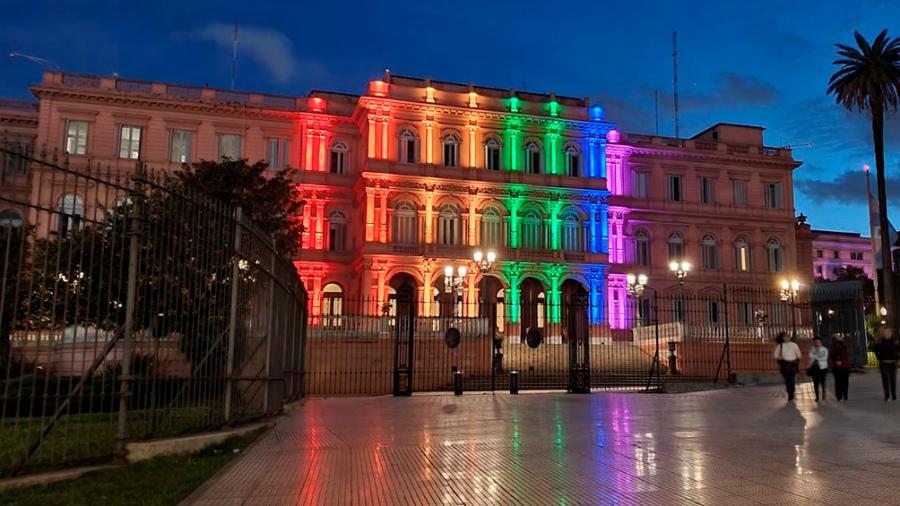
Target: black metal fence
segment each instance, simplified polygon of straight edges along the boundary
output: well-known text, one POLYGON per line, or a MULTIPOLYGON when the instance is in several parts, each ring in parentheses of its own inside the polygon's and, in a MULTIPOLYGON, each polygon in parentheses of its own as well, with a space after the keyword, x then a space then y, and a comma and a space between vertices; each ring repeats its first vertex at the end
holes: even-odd
POLYGON ((276 254, 271 241, 235 209, 192 192, 139 164, 118 168, 92 166, 89 162, 74 169, 66 158, 58 161, 0 144, 0 163, 25 163, 31 172, 32 190, 28 198, 0 194, 0 209, 20 219, 0 222, 0 476, 18 473, 24 469, 105 460, 122 451, 126 441, 195 432, 279 412, 283 402, 303 393, 303 333, 306 323, 306 296, 292 263, 276 254))
POLYGON ((311 316, 306 346, 306 388, 309 395, 345 395, 404 394, 425 391, 454 390, 460 381, 464 390, 552 389, 578 391, 605 389, 658 390, 671 381, 728 381, 739 375, 777 374, 777 365, 772 356, 775 338, 780 332, 793 337, 806 352, 814 334, 822 336, 822 322, 831 310, 827 303, 814 308, 803 289, 795 295, 756 287, 725 286, 700 293, 683 290, 643 294, 640 298, 631 298, 620 316, 613 318, 604 308, 592 308, 586 297, 565 293, 559 306, 523 301, 516 309, 507 304, 430 304, 431 315, 425 315, 424 305, 401 296, 385 301, 341 301, 338 314, 311 316))

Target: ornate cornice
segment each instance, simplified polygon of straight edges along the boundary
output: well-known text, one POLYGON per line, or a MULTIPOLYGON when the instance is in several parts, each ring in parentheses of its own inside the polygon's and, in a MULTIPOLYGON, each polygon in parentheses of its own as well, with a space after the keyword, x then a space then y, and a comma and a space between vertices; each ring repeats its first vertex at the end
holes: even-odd
POLYGON ((719 151, 699 151, 682 148, 678 149, 657 149, 650 147, 625 145, 629 148, 628 152, 631 157, 638 156, 644 156, 667 159, 675 159, 682 161, 717 163, 755 165, 776 165, 798 167, 803 163, 793 159, 784 159, 779 157, 753 156, 738 155, 718 152, 719 151))

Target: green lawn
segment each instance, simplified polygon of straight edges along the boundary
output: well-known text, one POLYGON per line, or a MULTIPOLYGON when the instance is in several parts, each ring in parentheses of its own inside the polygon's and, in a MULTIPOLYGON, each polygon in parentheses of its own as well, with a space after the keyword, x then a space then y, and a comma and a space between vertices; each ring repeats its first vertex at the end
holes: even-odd
POLYGON ((74 480, 24 488, 0 493, 0 504, 12 506, 17 505, 53 506, 58 505, 149 506, 176 505, 242 451, 259 436, 261 430, 241 436, 233 437, 222 443, 192 455, 164 457, 126 466, 92 472, 74 480))

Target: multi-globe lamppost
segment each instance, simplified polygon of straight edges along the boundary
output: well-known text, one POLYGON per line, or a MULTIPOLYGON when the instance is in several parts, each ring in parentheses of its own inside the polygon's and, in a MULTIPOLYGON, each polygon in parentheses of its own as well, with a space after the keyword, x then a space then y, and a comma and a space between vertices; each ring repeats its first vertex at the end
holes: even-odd
POLYGON ((792 339, 796 339, 796 309, 795 307, 800 288, 800 282, 796 279, 789 280, 784 278, 780 283, 780 296, 781 300, 788 303, 791 311, 791 325, 792 329, 791 333, 792 339))
POLYGON ((635 301, 637 322, 638 326, 643 324, 643 320, 641 312, 641 298, 644 292, 648 279, 646 275, 642 273, 637 275, 630 273, 626 275, 626 290, 628 295, 635 301))

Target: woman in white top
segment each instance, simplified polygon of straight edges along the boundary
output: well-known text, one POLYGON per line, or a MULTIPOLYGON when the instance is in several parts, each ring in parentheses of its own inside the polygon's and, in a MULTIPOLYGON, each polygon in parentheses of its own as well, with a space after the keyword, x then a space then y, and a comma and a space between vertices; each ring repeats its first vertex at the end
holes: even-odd
POLYGON ((824 401, 826 393, 826 379, 828 368, 828 361, 829 351, 823 344, 822 339, 817 337, 814 340, 809 352, 809 366, 807 373, 813 380, 816 398, 817 403, 820 398, 820 387, 821 389, 821 397, 824 401))
POLYGON ((780 332, 776 339, 776 346, 773 352, 773 356, 778 363, 780 372, 783 376, 788 397, 788 401, 793 401, 795 394, 795 385, 796 375, 799 370, 799 366, 801 357, 801 353, 798 345, 792 341, 786 332, 780 332))

